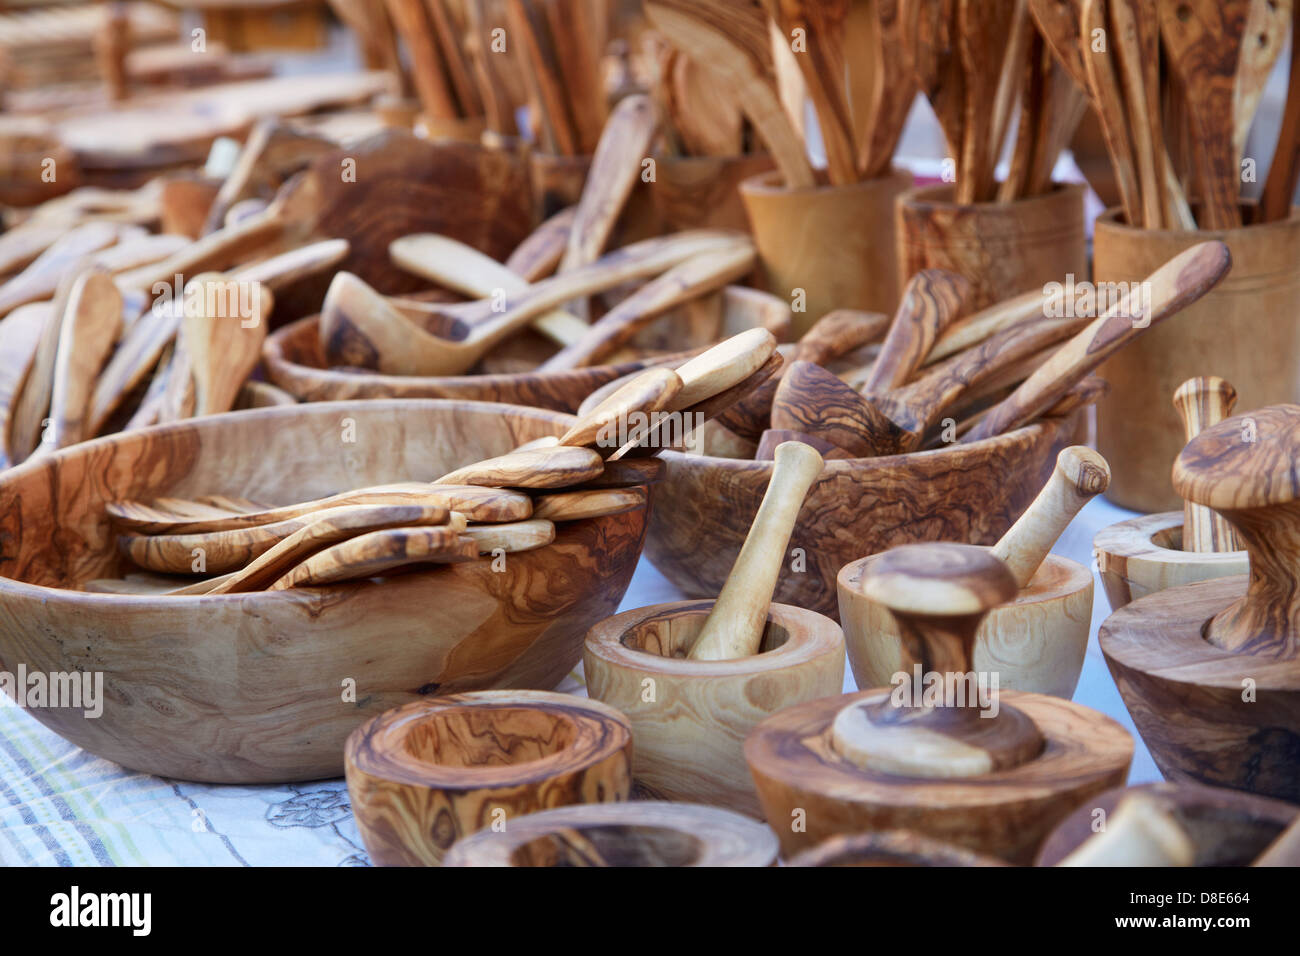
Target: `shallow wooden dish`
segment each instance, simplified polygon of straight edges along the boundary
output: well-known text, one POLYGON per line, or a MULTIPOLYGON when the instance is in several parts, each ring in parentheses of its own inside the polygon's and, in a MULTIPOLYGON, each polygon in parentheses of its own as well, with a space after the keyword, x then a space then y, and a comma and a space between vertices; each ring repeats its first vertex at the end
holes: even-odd
POLYGON ((416 701, 373 718, 350 735, 344 751, 349 797, 366 849, 376 866, 437 866, 453 842, 484 827, 503 827, 511 832, 529 813, 570 804, 627 800, 631 786, 630 762, 632 735, 625 716, 602 703, 569 695, 534 691, 484 691, 416 701))
MULTIPOLYGON (((382 398, 445 398, 508 403, 571 412, 594 390, 666 357, 661 355, 580 369, 542 372, 535 371, 438 377, 385 375, 373 370, 329 368, 318 339, 318 316, 310 316, 270 333, 263 346, 263 362, 271 382, 305 402, 382 398)), ((655 325, 671 324, 672 351, 683 351, 707 345, 748 328, 768 327, 781 339, 789 328, 790 307, 781 300, 753 289, 729 287, 719 299, 717 318, 692 328, 690 317, 665 317, 655 325)), ((654 345, 643 336, 637 341, 654 345)), ((654 326, 648 331, 658 336, 654 326)))
POLYGON ((1100 531, 1094 539, 1094 552, 1105 592, 1112 610, 1118 610, 1132 601, 1163 589, 1223 577, 1245 574, 1250 570, 1247 552, 1243 550, 1227 552, 1191 552, 1182 550, 1183 511, 1145 515, 1114 524, 1100 531))
POLYGON ((1036 861, 1039 866, 1056 865, 1092 836, 1095 810, 1102 809, 1108 816, 1125 796, 1135 793, 1143 793, 1168 806, 1172 815, 1188 834, 1196 851, 1194 866, 1246 866, 1258 857, 1300 812, 1300 807, 1278 800, 1227 789, 1186 782, 1160 782, 1128 788, 1117 788, 1098 795, 1061 822, 1043 844, 1036 861))
MULTIPOLYGON (((841 567, 864 556, 902 544, 938 540, 993 545, 1032 501, 1054 468, 1058 453, 1076 442, 1083 420, 1080 410, 1062 419, 1048 419, 994 438, 937 450, 868 459, 828 460, 820 478, 809 492, 788 549, 801 549, 807 572, 782 574, 773 600, 813 610, 838 619, 836 580, 841 567)), ((735 561, 771 476, 774 463, 664 451, 664 478, 656 489, 645 553, 659 571, 689 597, 716 597, 735 561)))
POLYGON ((584 672, 589 694, 627 714, 634 733, 633 772, 638 786, 658 798, 706 803, 760 816, 761 810, 742 751, 745 736, 761 720, 783 707, 837 693, 843 688, 844 644, 841 629, 825 616, 799 608, 772 604, 760 654, 731 660, 703 661, 685 659, 713 605, 712 600, 654 605, 623 612, 593 626, 584 646, 584 672))
POLYGON ((72 590, 95 578, 120 576, 127 569, 103 510, 108 501, 218 493, 282 504, 382 482, 428 479, 539 437, 562 434, 573 418, 545 410, 471 402, 415 400, 323 404, 269 408, 180 422, 84 443, 1 475, 0 664, 4 670, 104 672, 103 717, 87 721, 77 709, 33 709, 35 718, 73 743, 134 770, 190 780, 253 783, 335 777, 343 771, 343 741, 367 717, 427 695, 501 687, 552 688, 576 665, 586 629, 615 611, 638 559, 645 526, 644 510, 559 525, 552 545, 510 556, 503 573, 481 560, 323 588, 198 597, 117 595, 72 590), (355 688, 355 703, 343 701, 348 686, 355 688))
POLYGON ((613 866, 625 867, 730 866, 775 866, 778 842, 770 829, 739 814, 712 807, 689 804, 641 800, 623 803, 584 804, 539 812, 512 821, 504 833, 484 829, 455 843, 444 859, 444 867, 552 867, 613 866))
MULTIPOLYGON (((1094 586, 1091 572, 1078 563, 1050 553, 1028 585, 1009 603, 990 610, 977 630, 972 667, 979 672, 999 674, 999 688, 1035 692, 1071 699, 1085 658, 1089 636, 1094 586)), ((874 558, 874 554, 845 566, 838 576, 840 610, 848 654, 858 688, 886 687, 897 672, 912 670, 913 663, 905 657, 897 623, 891 611, 869 600, 861 591, 861 583, 874 558)))

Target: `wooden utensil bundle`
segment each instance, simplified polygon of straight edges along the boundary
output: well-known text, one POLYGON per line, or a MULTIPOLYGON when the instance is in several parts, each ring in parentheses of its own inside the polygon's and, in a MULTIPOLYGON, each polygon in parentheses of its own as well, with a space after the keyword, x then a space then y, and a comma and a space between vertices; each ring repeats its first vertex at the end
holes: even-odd
POLYGON ((278 507, 222 496, 117 503, 107 510, 121 534, 121 552, 149 574, 92 582, 91 590, 133 593, 215 594, 321 585, 371 577, 407 565, 445 563, 538 548, 555 540, 554 523, 618 514, 643 507, 657 468, 637 459, 689 433, 695 424, 751 391, 779 365, 774 337, 765 330, 749 330, 672 369, 651 369, 596 407, 563 436, 530 443, 500 457, 469 464, 429 482, 413 482, 355 490, 319 500, 278 507), (188 583, 156 575, 214 574, 219 575, 188 583), (676 414, 683 433, 663 427, 663 416, 676 414))

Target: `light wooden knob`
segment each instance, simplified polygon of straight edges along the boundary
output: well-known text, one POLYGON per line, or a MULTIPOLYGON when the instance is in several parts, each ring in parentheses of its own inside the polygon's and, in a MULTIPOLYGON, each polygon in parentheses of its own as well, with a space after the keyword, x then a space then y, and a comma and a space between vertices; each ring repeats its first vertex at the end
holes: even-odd
MULTIPOLYGON (((1190 441, 1207 428, 1212 427, 1231 415, 1237 399, 1236 389, 1225 380, 1215 375, 1189 378, 1174 392, 1173 403, 1183 420, 1185 441, 1190 441)), ((1184 503, 1183 550, 1194 552, 1221 552, 1237 550, 1239 546, 1231 527, 1223 517, 1203 506, 1189 501, 1184 503)))
POLYGON ((1200 433, 1185 446, 1173 468, 1174 489, 1185 499, 1215 509, 1232 525, 1249 556, 1250 578, 1247 594, 1211 619, 1204 634, 1211 643, 1228 650, 1289 659, 1300 653, 1300 405, 1277 405, 1228 419, 1200 433))
POLYGON ((1068 867, 1191 867, 1195 860, 1195 846, 1185 830, 1158 801, 1140 793, 1127 796, 1110 816, 1105 830, 1083 843, 1058 865, 1068 867))

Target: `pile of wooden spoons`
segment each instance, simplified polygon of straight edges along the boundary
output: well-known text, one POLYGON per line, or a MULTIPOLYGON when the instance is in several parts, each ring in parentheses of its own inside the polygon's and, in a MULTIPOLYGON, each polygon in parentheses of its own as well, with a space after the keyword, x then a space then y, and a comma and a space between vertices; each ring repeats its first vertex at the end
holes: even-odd
POLYGON ((1047 293, 1031 292, 960 319, 970 287, 959 275, 927 269, 911 279, 892 324, 870 314, 847 312, 828 313, 794 348, 777 384, 764 387, 720 416, 717 423, 743 442, 756 443, 755 457, 766 460, 779 442, 795 439, 812 445, 826 458, 853 458, 903 454, 942 443, 978 440, 1014 430, 1044 415, 1059 417, 1096 400, 1106 385, 1089 374, 1110 355, 1215 287, 1232 264, 1227 248, 1218 241, 1199 244, 1170 260, 1099 317, 1054 311, 1047 293), (889 330, 867 366, 832 371, 825 366, 862 352, 862 344, 879 337, 887 326, 889 330))
POLYGON ((448 563, 539 548, 554 540, 554 523, 618 514, 643 507, 659 463, 649 457, 661 447, 683 442, 695 426, 758 386, 781 362, 772 333, 758 329, 739 334, 673 369, 649 369, 576 422, 563 436, 530 443, 506 454, 461 467, 430 482, 412 482, 348 491, 324 499, 279 506, 224 496, 114 503, 107 516, 119 531, 120 551, 146 573, 91 582, 89 590, 124 593, 217 594, 316 586, 374 577, 408 565, 448 563), (204 575, 199 581, 159 575, 204 575))

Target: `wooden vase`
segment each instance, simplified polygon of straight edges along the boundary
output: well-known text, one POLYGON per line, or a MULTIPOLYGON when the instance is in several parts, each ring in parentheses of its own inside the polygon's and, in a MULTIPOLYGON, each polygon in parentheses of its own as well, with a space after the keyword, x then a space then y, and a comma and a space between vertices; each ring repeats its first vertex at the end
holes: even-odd
POLYGON ((633 773, 639 787, 662 799, 696 802, 731 808, 757 816, 761 813, 742 751, 743 739, 758 722, 783 707, 840 692, 844 682, 844 651, 842 630, 826 617, 804 609, 774 604, 770 608, 763 643, 758 655, 722 661, 690 660, 686 657, 713 605, 712 600, 657 605, 623 612, 591 627, 584 648, 584 667, 589 695, 625 712, 634 731, 633 773))
POLYGON ((743 866, 765 867, 776 865, 777 843, 770 829, 737 813, 707 806, 657 801, 634 801, 619 803, 593 803, 547 810, 514 819, 505 831, 483 829, 455 843, 442 862, 446 867, 614 867, 743 866))
POLYGON ((1237 414, 1274 403, 1300 400, 1300 217, 1224 231, 1203 230, 1192 232, 1136 229, 1123 222, 1119 210, 1110 210, 1096 220, 1094 240, 1094 281, 1132 283, 1189 246, 1216 238, 1228 244, 1233 268, 1220 284, 1172 321, 1152 330, 1108 360, 1098 371, 1112 386, 1097 408, 1097 448, 1111 463, 1115 474, 1107 496, 1122 506, 1142 512, 1165 512, 1183 507, 1169 482, 1170 469, 1185 441, 1182 423, 1169 398, 1180 384, 1192 376, 1217 375, 1233 383, 1238 390, 1237 414))
POLYGON ((804 310, 796 313, 796 336, 802 335, 819 317, 836 308, 851 308, 892 314, 898 305, 901 286, 893 236, 894 201, 912 185, 911 173, 896 169, 883 177, 843 186, 822 185, 804 189, 788 189, 778 172, 764 173, 741 182, 739 188, 758 250, 766 286, 773 294, 795 302, 802 289, 804 310))
POLYGON ((764 153, 722 157, 694 157, 664 156, 656 158, 656 178, 649 188, 653 202, 665 230, 670 232, 701 228, 720 228, 748 231, 750 226, 739 189, 741 181, 773 170, 774 165, 770 155, 764 153))
POLYGON ((1175 511, 1146 515, 1117 523, 1101 530, 1094 539, 1094 553, 1105 592, 1112 611, 1118 610, 1134 600, 1164 589, 1223 577, 1246 574, 1249 570, 1247 553, 1243 550, 1224 552, 1194 552, 1182 550, 1184 511, 1175 511))
MULTIPOLYGON (((977 630, 973 661, 975 671, 999 674, 1000 687, 1071 698, 1081 672, 1089 637, 1094 587, 1091 570, 1059 555, 1049 554, 1032 579, 1010 603, 991 609, 977 630)), ((915 662, 906 650, 893 614, 864 594, 861 585, 877 555, 847 564, 838 575, 839 606, 848 654, 857 685, 862 688, 889 686, 895 673, 911 671, 915 662)))
POLYGON ((922 269, 938 268, 966 276, 974 288, 971 310, 981 309, 1018 294, 1041 288, 1052 282, 1064 283, 1071 273, 1081 283, 1088 275, 1083 206, 1084 188, 1077 184, 1058 184, 1050 193, 1009 202, 960 205, 952 201, 954 186, 946 184, 917 188, 899 198, 896 209, 899 277, 900 284, 922 269))
POLYGON ((376 716, 349 735, 345 748, 345 773, 353 812, 371 861, 380 866, 438 865, 455 840, 486 827, 512 828, 526 814, 567 804, 626 800, 630 790, 631 731, 625 718, 611 707, 575 696, 535 691, 485 691, 417 701, 376 716))

